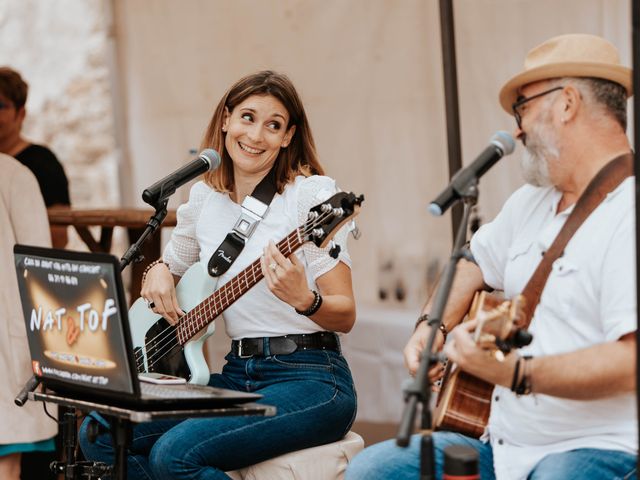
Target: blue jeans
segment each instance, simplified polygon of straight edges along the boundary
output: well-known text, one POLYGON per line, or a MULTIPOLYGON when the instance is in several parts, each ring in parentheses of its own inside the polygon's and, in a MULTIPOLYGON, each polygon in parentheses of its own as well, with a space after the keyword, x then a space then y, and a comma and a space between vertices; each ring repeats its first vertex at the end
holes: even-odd
MULTIPOLYGON (((308 350, 285 355, 243 358, 228 354, 222 373, 212 375, 209 384, 213 386, 259 393, 264 396, 259 402, 278 407, 275 417, 232 417, 192 418, 184 420, 164 420, 136 425, 133 429, 133 440, 129 448, 127 473, 129 480, 197 479, 201 480, 230 479, 224 472, 239 469, 293 451, 337 441, 349 431, 356 414, 356 395, 350 371, 345 359, 336 351, 308 350)), ((94 444, 87 440, 87 425, 92 420, 89 416, 81 427, 79 437, 83 453, 88 459, 113 464, 114 455, 110 433, 100 434, 94 444)))
MULTIPOLYGON (((528 480, 627 480, 636 479, 636 456, 621 451, 589 449, 580 449, 571 451, 549 455, 541 460, 528 475, 528 480)), ((373 480, 377 479, 412 480, 420 478, 420 435, 414 435, 411 439, 410 445, 406 448, 397 447, 395 440, 384 441, 367 448, 353 459, 347 470, 345 480, 373 480)), ((444 449, 451 445, 466 445, 476 448, 479 454, 480 474, 482 480, 495 480, 493 465, 493 457, 491 445, 456 433, 448 432, 434 432, 432 436, 434 447, 436 474, 436 479, 442 479, 444 464, 444 449)))

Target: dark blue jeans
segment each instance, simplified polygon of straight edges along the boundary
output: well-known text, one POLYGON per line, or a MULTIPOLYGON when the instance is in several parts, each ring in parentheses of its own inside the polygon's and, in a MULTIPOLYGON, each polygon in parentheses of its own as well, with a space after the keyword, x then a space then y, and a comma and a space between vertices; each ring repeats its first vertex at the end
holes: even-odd
MULTIPOLYGON (((265 397, 259 402, 278 407, 275 417, 222 417, 156 421, 136 425, 133 430, 133 438, 128 457, 128 478, 149 480, 189 479, 210 480, 231 478, 223 472, 248 466, 288 452, 337 441, 349 431, 356 414, 356 395, 350 371, 345 359, 336 351, 308 350, 286 355, 240 358, 228 353, 222 373, 212 375, 209 384, 213 386, 259 393, 265 397)), ((89 416, 82 425, 79 436, 83 453, 88 459, 113 464, 114 456, 110 433, 101 434, 94 444, 87 441, 87 425, 92 420, 89 416)))
MULTIPOLYGON (((636 480, 636 456, 623 451, 590 449, 578 449, 545 456, 528 475, 526 480, 636 480)), ((353 459, 346 472, 346 480, 369 480, 384 479, 407 480, 420 478, 420 435, 413 435, 410 444, 407 448, 401 448, 396 445, 395 440, 384 441, 367 448, 353 459)), ((474 447, 479 453, 480 476, 482 480, 495 480, 492 449, 490 444, 452 432, 434 432, 432 436, 434 447, 436 474, 436 479, 443 478, 444 449, 451 445, 464 445, 474 447)))

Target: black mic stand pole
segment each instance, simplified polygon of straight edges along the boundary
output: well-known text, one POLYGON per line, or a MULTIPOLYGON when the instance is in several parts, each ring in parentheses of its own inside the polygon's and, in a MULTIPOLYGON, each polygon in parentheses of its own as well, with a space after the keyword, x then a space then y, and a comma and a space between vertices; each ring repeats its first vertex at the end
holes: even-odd
POLYGON ((160 198, 155 206, 155 213, 150 218, 145 229, 136 242, 130 246, 123 256, 120 261, 120 270, 123 271, 132 261, 136 263, 143 261, 144 257, 140 254, 140 250, 143 244, 157 229, 164 220, 167 214, 167 209, 168 199, 161 195, 160 198))
POLYGON ((442 322, 442 316, 452 287, 458 261, 467 256, 464 248, 466 241, 469 219, 472 207, 477 203, 478 196, 477 177, 467 187, 466 191, 459 192, 464 204, 462 218, 459 224, 450 259, 444 272, 443 277, 435 296, 433 306, 429 314, 430 334, 421 358, 420 364, 414 379, 404 390, 405 398, 405 407, 396 440, 397 445, 403 447, 408 446, 415 421, 416 408, 419 401, 422 405, 421 427, 422 435, 420 451, 421 480, 435 480, 435 463, 431 433, 433 424, 430 402, 431 389, 428 377, 429 369, 438 362, 438 356, 432 351, 436 335, 442 322))

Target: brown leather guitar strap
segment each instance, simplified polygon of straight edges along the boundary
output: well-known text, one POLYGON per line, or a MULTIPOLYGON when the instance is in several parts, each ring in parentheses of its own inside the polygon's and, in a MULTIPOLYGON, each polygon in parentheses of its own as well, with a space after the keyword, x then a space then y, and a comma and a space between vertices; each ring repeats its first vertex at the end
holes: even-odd
POLYGON ((555 260, 563 255, 566 246, 573 235, 586 219, 597 207, 603 201, 606 196, 621 184, 623 180, 633 174, 633 157, 630 152, 614 159, 604 166, 592 180, 578 200, 574 209, 570 214, 562 228, 548 250, 543 254, 543 258, 525 287, 522 293, 525 299, 523 322, 519 327, 528 328, 555 260))

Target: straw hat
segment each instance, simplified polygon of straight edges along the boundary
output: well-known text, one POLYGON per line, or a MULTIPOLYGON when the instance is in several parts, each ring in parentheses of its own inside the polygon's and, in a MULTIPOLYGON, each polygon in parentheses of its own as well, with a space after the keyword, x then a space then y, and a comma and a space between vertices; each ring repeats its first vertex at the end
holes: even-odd
POLYGON ((586 34, 569 34, 555 37, 530 50, 526 57, 523 71, 510 79, 502 88, 499 94, 499 101, 504 110, 512 114, 511 106, 517 99, 518 91, 522 86, 538 81, 567 76, 574 77, 592 77, 609 80, 618 83, 626 89, 628 96, 632 96, 632 73, 631 69, 621 65, 617 49, 612 44, 600 37, 586 34))

